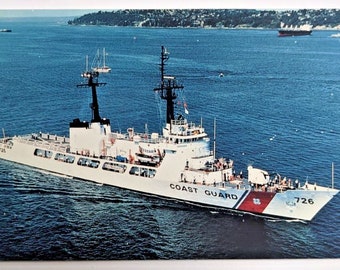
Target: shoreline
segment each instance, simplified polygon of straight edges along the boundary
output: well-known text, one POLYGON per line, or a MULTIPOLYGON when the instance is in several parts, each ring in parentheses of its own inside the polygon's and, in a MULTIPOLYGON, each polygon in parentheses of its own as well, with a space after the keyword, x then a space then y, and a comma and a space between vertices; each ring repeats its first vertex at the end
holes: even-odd
MULTIPOLYGON (((182 26, 174 26, 176 27, 168 26, 146 26, 132 25, 124 26, 118 25, 96 24, 83 24, 67 23, 73 17, 61 17, 59 16, 55 17, 51 17, 45 16, 47 17, 4 17, 0 18, 0 21, 3 22, 25 21, 26 20, 35 21, 58 20, 58 24, 62 24, 70 26, 76 26, 85 27, 83 26, 92 27, 111 27, 134 28, 141 28, 148 29, 146 28, 155 29, 163 29, 167 28, 172 29, 192 29, 197 30, 195 29, 214 30, 270 30, 277 31, 281 29, 279 28, 254 27, 247 26, 227 27, 222 26, 220 27, 205 26, 207 27, 194 27, 190 26, 186 27, 182 26), (64 23, 60 22, 60 19, 65 20, 64 23)), ((334 27, 328 27, 324 25, 319 25, 311 28, 312 31, 340 31, 340 24, 334 27)))

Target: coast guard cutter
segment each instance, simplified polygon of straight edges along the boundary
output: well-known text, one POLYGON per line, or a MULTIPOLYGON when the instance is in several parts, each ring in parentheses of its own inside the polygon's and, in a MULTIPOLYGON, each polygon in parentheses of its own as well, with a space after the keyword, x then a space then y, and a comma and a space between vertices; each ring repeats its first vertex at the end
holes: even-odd
POLYGON ((166 103, 166 122, 162 133, 137 132, 129 127, 125 133, 111 131, 110 119, 100 117, 97 95, 97 87, 104 85, 99 80, 100 72, 91 70, 81 74, 87 82, 77 87, 89 87, 92 92, 92 118, 90 122, 74 119, 69 125, 69 138, 45 133, 35 133, 22 136, 5 137, 0 140, 0 158, 72 178, 82 179, 144 193, 209 207, 226 209, 233 211, 277 218, 306 220, 310 221, 339 191, 331 187, 296 183, 278 175, 272 176, 266 171, 248 166, 248 179, 235 174, 232 160, 215 157, 215 152, 210 150, 210 139, 202 126, 190 122, 182 115, 175 118, 174 105, 179 93, 183 88, 174 77, 165 74, 165 64, 169 57, 168 51, 162 46, 160 62, 161 78, 159 86, 154 89, 166 103))

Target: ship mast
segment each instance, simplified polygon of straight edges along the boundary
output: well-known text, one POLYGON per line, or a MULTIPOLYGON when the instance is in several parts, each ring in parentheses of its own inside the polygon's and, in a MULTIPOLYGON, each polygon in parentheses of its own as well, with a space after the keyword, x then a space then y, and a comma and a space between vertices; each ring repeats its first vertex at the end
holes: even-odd
POLYGON ((92 91, 92 104, 91 102, 90 107, 92 110, 92 118, 91 122, 102 122, 102 118, 100 116, 99 112, 99 108, 97 96, 96 87, 99 86, 105 85, 107 83, 102 83, 98 82, 99 72, 89 71, 85 71, 82 75, 82 77, 87 78, 87 83, 77 85, 77 87, 85 88, 86 87, 91 87, 92 91))
POLYGON ((177 84, 177 82, 174 76, 169 76, 165 75, 165 63, 169 58, 169 51, 168 53, 164 46, 162 46, 161 49, 161 61, 160 65, 161 75, 161 81, 159 87, 155 88, 154 91, 157 91, 162 99, 166 100, 167 105, 166 116, 166 122, 171 125, 171 120, 174 120, 174 101, 177 97, 175 90, 177 89, 181 89, 185 88, 181 85, 177 84))

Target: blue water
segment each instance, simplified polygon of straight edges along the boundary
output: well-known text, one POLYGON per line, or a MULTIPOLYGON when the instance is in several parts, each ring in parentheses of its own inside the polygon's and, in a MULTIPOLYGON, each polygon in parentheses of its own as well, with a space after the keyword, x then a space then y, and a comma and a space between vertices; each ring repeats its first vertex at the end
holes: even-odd
MULTIPOLYGON (((135 28, 68 26, 65 19, 21 19, 0 19, 0 28, 11 28, 13 33, 0 33, 0 127, 5 129, 7 135, 24 134, 40 131, 67 135, 69 122, 78 117, 84 120, 92 118, 88 104, 92 101, 90 90, 75 88, 82 80, 79 74, 84 70, 85 55, 94 56, 98 48, 106 47, 108 64, 112 69, 112 73, 102 77, 108 84, 98 90, 101 116, 110 118, 113 130, 126 130, 129 126, 142 131, 147 123, 149 131, 159 132, 164 118, 158 111, 163 108, 153 91, 159 81, 159 67, 160 45, 166 46, 170 52, 170 59, 167 66, 168 74, 176 76, 186 89, 180 97, 188 103, 189 120, 199 123, 202 119, 208 133, 213 135, 213 120, 217 120, 217 154, 234 159, 237 170, 245 170, 249 164, 292 177, 329 186, 331 182, 331 162, 335 163, 335 186, 340 189, 340 106, 340 39, 331 38, 332 31, 314 31, 311 37, 278 38, 275 30, 149 29, 135 28), (219 78, 221 71, 226 76, 219 78)), ((163 200, 108 186, 100 186, 93 183, 57 177, 1 160, 0 165, 0 260, 167 259, 289 258, 339 258, 340 250, 340 195, 335 198, 309 223, 273 221, 250 216, 231 215, 227 212, 215 212, 172 201, 163 200)))

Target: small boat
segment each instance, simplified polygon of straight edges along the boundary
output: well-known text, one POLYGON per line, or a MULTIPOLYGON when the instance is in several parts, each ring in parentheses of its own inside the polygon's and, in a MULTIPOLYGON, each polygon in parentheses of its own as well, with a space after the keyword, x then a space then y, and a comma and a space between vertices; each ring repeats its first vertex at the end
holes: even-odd
POLYGON ((160 158, 161 157, 157 156, 148 155, 140 153, 136 153, 136 157, 140 164, 152 165, 156 166, 160 162, 160 158))
POLYGON ((0 32, 12 32, 12 30, 10 29, 0 29, 0 32))
POLYGON ((334 38, 340 38, 340 33, 335 33, 337 34, 332 34, 331 37, 334 38))
POLYGON ((101 57, 100 53, 98 48, 96 59, 95 57, 95 63, 97 66, 92 68, 93 71, 101 73, 107 73, 111 72, 111 68, 110 67, 106 65, 106 55, 105 48, 103 48, 103 52, 101 57), (100 65, 103 64, 102 66, 100 65))
POLYGON ((278 35, 279 37, 298 36, 311 35, 312 31, 312 26, 307 24, 293 27, 293 26, 288 27, 288 25, 285 26, 284 23, 281 23, 281 28, 277 31, 279 32, 278 35))

